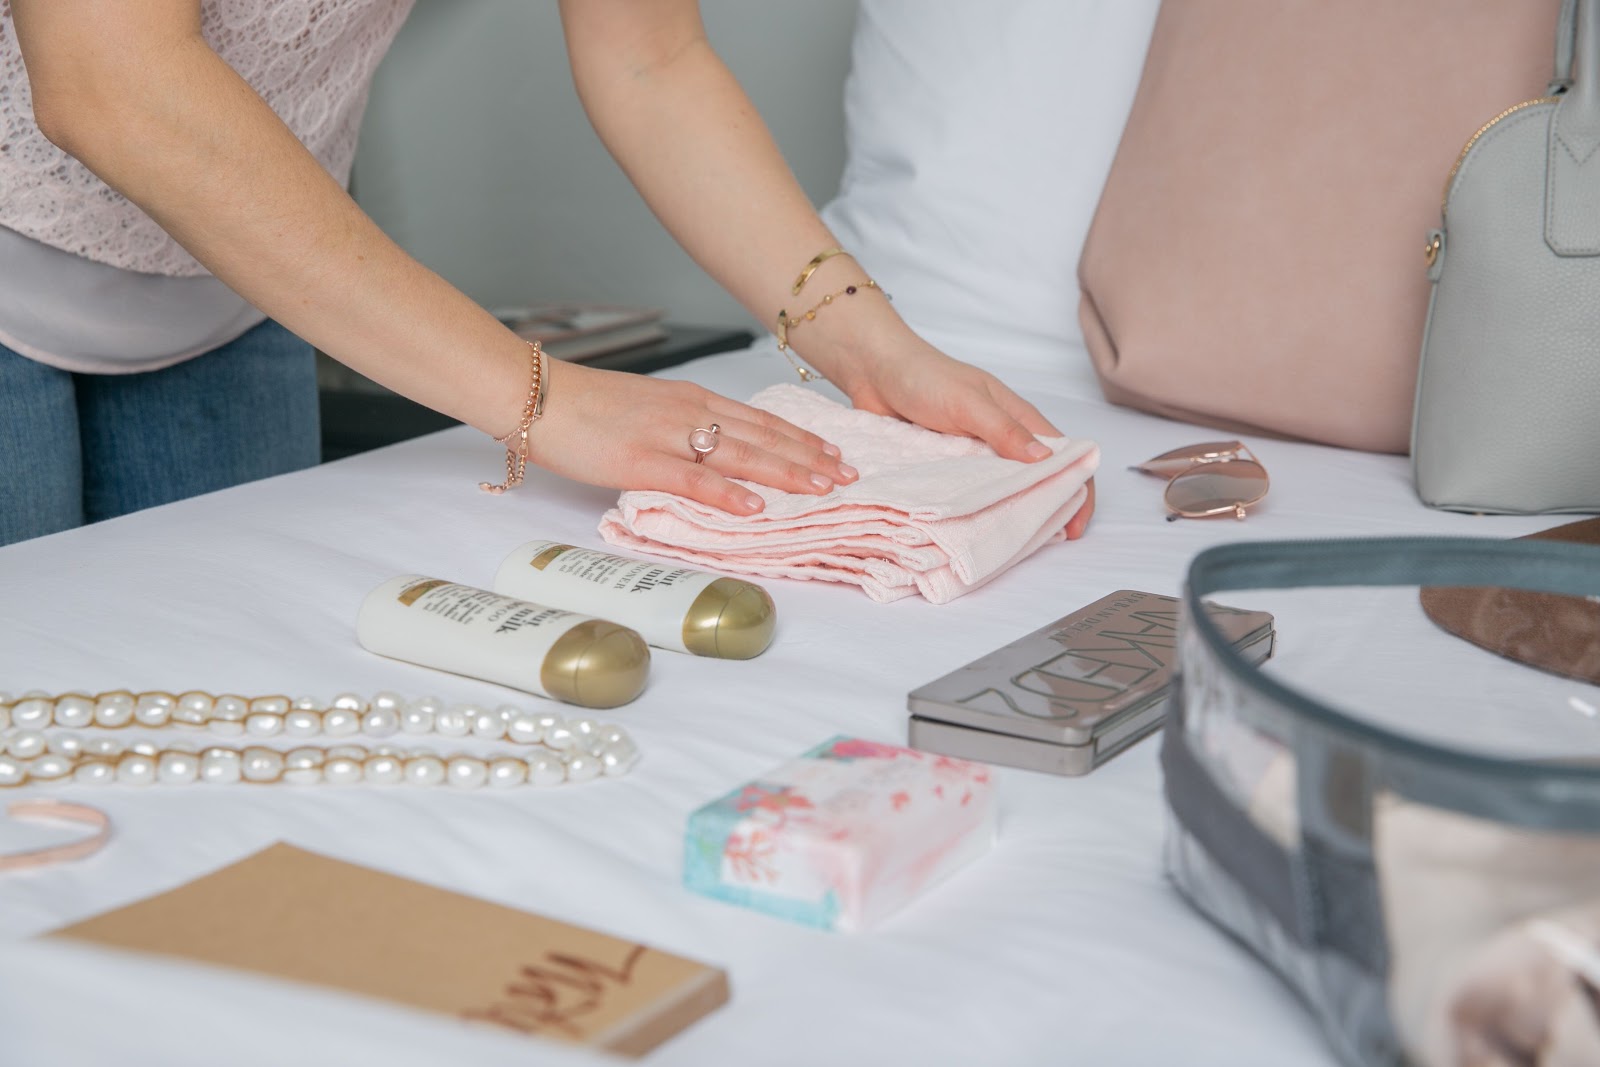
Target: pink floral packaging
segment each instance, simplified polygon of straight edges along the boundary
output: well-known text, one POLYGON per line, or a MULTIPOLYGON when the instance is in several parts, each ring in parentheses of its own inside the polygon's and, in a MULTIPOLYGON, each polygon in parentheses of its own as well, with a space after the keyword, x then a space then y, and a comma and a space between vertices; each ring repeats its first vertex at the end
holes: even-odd
POLYGON ((870 741, 836 737, 693 812, 687 828, 684 883, 696 892, 822 929, 857 930, 870 926, 958 868, 989 850, 996 836, 996 805, 990 769, 981 764, 870 741))

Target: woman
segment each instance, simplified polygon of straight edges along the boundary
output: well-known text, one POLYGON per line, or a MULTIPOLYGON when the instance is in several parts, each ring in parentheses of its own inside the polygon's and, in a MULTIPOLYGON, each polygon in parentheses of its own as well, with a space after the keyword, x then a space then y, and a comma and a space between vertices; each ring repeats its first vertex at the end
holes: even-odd
MULTIPOLYGON (((510 456, 595 485, 669 490, 742 515, 760 511, 761 501, 730 478, 816 495, 856 476, 835 447, 779 419, 695 386, 530 359, 528 348, 484 310, 399 250, 343 191, 369 77, 410 7, 410 0, 153 0, 111 5, 91 0, 0 0, 0 115, 7 123, 0 168, 0 412, 0 544, 315 462, 315 397, 311 345, 397 391, 509 443, 510 456), (528 426, 536 369, 542 370, 542 418, 528 426), (690 432, 716 423, 720 434, 692 449, 690 432)), ((596 128, 658 216, 701 265, 763 322, 791 303, 795 274, 833 242, 739 87, 708 45, 694 0, 563 0, 562 15, 578 91, 596 128)), ((981 438, 1010 458, 1037 459, 1047 452, 1033 437, 1058 431, 992 376, 945 356, 918 338, 874 291, 829 307, 793 335, 795 351, 866 409, 981 438)), ((833 292, 863 276, 844 255, 817 264, 806 294, 833 292)), ((1092 508, 1086 506, 1069 532, 1080 533, 1092 508)))

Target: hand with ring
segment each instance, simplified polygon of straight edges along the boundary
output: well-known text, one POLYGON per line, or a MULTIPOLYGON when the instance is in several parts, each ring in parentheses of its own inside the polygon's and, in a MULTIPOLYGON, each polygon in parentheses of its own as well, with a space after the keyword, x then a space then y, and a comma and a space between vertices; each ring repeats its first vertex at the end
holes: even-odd
POLYGON ((606 371, 551 359, 548 406, 530 436, 530 462, 576 480, 617 489, 655 489, 680 495, 740 516, 761 512, 763 500, 737 481, 747 481, 792 493, 823 495, 858 478, 858 473, 842 461, 837 447, 779 417, 722 396, 693 383, 606 371))
POLYGON ((701 465, 707 456, 717 448, 720 425, 714 422, 707 428, 697 428, 689 434, 689 445, 694 454, 694 462, 701 465))

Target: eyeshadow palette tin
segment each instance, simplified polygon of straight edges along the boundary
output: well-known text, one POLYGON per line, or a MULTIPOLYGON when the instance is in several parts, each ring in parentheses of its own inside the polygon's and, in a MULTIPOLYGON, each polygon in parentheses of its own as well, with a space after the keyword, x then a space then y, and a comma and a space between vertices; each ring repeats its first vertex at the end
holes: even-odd
MULTIPOLYGON (((1176 651, 1180 604, 1176 598, 1133 590, 1118 590, 910 693, 909 744, 925 751, 1063 775, 1082 775, 1160 727, 1176 651)), ((1257 663, 1271 656, 1276 635, 1271 614, 1207 604, 1212 616, 1245 658, 1257 663)))

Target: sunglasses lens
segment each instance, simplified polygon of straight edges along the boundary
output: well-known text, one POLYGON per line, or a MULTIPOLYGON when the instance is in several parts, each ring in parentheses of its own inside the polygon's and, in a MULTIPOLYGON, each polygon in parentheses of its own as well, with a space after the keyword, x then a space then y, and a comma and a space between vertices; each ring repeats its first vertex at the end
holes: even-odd
POLYGON ((1184 472, 1196 463, 1206 459, 1236 455, 1243 445, 1237 441, 1218 441, 1186 446, 1159 455, 1134 468, 1145 473, 1168 477, 1184 472))
POLYGON ((1169 483, 1164 496, 1168 505, 1177 514, 1195 517, 1222 513, 1258 502, 1266 493, 1269 479, 1263 467, 1249 460, 1234 460, 1224 463, 1206 464, 1178 476, 1169 483))

